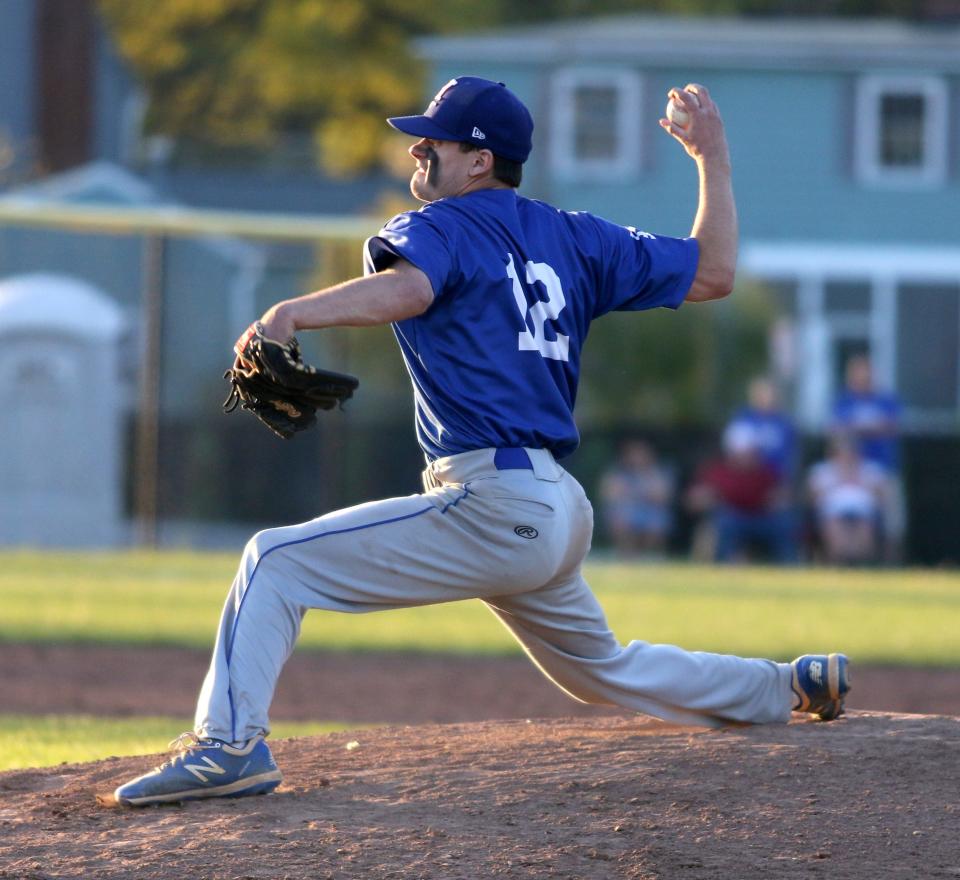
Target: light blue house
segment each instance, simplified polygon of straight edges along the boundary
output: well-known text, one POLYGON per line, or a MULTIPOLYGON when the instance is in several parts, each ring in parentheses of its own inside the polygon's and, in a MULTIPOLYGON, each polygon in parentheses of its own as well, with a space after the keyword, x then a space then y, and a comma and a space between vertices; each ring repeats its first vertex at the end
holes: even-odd
POLYGON ((771 333, 771 361, 790 394, 797 417, 809 432, 823 428, 848 355, 869 350, 875 361, 879 381, 903 395, 909 431, 929 434, 955 431, 960 411, 960 25, 913 25, 880 20, 684 19, 625 17, 571 22, 420 42, 419 53, 432 65, 431 93, 457 74, 473 74, 504 81, 529 104, 537 124, 523 192, 569 209, 587 210, 658 233, 682 235, 689 231, 697 199, 696 172, 681 148, 658 128, 670 86, 705 83, 721 109, 731 146, 741 225, 740 280, 764 281, 779 299, 782 318, 771 333))

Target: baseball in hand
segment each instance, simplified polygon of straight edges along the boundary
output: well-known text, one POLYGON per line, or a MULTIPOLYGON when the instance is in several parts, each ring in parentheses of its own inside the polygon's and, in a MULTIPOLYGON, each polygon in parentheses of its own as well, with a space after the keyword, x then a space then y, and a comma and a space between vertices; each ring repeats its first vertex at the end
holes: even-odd
MULTIPOLYGON (((665 113, 667 119, 677 127, 682 129, 688 127, 690 120, 690 114, 680 103, 676 102, 671 98, 668 102, 665 113)), ((692 97, 697 104, 699 104, 699 99, 694 91, 684 88, 684 92, 692 97)))
POLYGON ((669 121, 679 128, 686 128, 690 120, 690 115, 686 109, 672 99, 667 103, 665 114, 669 121))

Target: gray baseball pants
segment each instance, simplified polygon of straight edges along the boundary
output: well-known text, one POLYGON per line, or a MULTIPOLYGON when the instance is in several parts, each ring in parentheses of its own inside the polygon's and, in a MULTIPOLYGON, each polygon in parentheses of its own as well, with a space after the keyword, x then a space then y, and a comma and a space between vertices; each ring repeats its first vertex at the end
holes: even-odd
POLYGON ((579 701, 619 706, 675 722, 707 726, 736 722, 785 722, 791 712, 790 666, 766 660, 698 652, 638 641, 622 646, 610 631, 602 610, 581 574, 581 564, 590 547, 593 523, 592 508, 581 486, 545 450, 485 449, 439 459, 424 471, 425 493, 359 505, 297 525, 260 531, 248 543, 223 611, 212 661, 200 694, 195 720, 196 733, 234 743, 269 731, 268 711, 281 669, 294 648, 303 615, 310 609, 360 613, 480 597, 512 632, 534 663, 557 685, 579 701))

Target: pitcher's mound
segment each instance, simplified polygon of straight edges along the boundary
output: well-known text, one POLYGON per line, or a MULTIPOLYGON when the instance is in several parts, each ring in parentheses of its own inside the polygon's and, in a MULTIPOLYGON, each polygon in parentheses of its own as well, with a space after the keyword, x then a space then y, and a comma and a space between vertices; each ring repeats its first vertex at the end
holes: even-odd
POLYGON ((703 731, 631 717, 384 728, 273 743, 286 782, 271 796, 138 810, 102 808, 95 797, 153 765, 157 759, 112 759, 94 764, 0 774, 0 878, 210 878, 216 880, 303 878, 542 878, 757 878, 815 876, 873 879, 895 869, 914 877, 960 877, 960 800, 960 718, 854 712, 839 721, 703 731))

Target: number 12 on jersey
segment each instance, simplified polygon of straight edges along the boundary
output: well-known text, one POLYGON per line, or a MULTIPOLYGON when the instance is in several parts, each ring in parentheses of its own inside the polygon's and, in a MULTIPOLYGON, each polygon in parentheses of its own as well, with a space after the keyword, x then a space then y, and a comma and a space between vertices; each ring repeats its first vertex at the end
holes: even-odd
POLYGON ((538 299, 533 305, 528 307, 526 295, 515 265, 513 255, 508 253, 506 272, 512 283, 513 294, 525 326, 518 336, 518 346, 520 351, 538 351, 542 357, 563 361, 569 361, 569 337, 556 332, 556 340, 547 340, 544 335, 544 326, 547 321, 556 319, 566 304, 560 280, 553 268, 547 264, 528 261, 525 265, 526 282, 531 286, 538 282, 542 283, 548 295, 548 301, 538 299), (533 328, 527 326, 528 310, 533 328))

